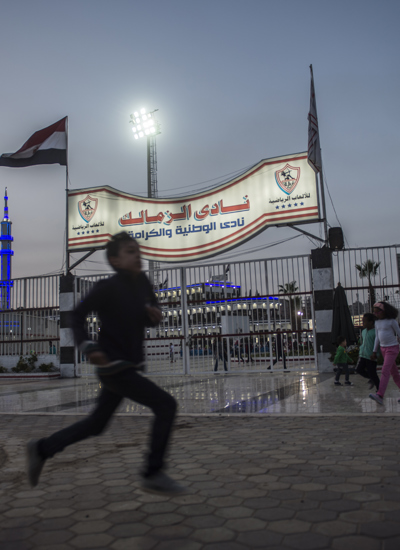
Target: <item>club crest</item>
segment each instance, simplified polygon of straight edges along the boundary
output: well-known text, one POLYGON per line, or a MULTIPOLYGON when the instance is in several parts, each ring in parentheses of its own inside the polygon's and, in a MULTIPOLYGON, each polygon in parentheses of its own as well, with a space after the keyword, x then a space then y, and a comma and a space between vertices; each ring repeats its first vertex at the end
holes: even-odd
POLYGON ((275 172, 275 178, 278 185, 282 191, 288 195, 290 195, 298 184, 300 177, 300 168, 293 167, 288 164, 286 164, 283 169, 281 169, 275 172))
POLYGON ((86 198, 78 202, 78 207, 79 213, 85 222, 87 223, 91 221, 96 212, 98 204, 98 198, 93 198, 88 195, 86 198))

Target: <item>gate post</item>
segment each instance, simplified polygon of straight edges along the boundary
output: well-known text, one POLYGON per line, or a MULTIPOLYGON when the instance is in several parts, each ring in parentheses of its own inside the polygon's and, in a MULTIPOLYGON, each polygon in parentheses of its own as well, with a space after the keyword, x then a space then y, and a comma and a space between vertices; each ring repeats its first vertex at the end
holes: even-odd
POLYGON ((182 319, 182 329, 183 335, 182 348, 183 370, 183 374, 190 374, 190 359, 189 336, 189 329, 187 309, 187 292, 186 267, 180 268, 181 290, 181 297, 182 319))
POLYGON ((312 272, 312 279, 314 302, 316 343, 315 344, 315 351, 317 362, 317 367, 319 372, 332 372, 333 368, 332 363, 328 360, 332 350, 331 335, 333 312, 333 295, 334 289, 332 259, 332 253, 330 249, 324 247, 317 249, 311 250, 312 272))
POLYGON ((75 281, 75 277, 70 273, 60 276, 59 302, 60 312, 60 373, 62 378, 71 378, 76 376, 76 371, 75 350, 73 333, 72 329, 71 314, 75 306, 75 295, 74 291, 75 281))

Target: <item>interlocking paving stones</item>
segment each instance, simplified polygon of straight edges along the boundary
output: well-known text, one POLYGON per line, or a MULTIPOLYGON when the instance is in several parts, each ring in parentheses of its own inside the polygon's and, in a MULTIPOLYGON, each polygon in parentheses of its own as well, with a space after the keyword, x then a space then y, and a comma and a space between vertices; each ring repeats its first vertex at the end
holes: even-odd
MULTIPOLYGON (((187 494, 171 498, 141 492, 138 472, 142 466, 151 417, 143 415, 118 415, 103 435, 75 445, 46 463, 39 485, 31 490, 25 478, 24 446, 29 438, 49 434, 82 417, 70 414, 0 414, 0 545, 3 550, 72 550, 76 549, 117 550, 246 550, 254 549, 283 550, 396 550, 400 547, 400 468, 398 414, 395 404, 381 415, 373 403, 365 402, 365 413, 299 415, 293 414, 273 414, 216 416, 178 416, 169 456, 169 473, 189 489, 187 494)), ((325 400, 320 409, 334 410, 334 402, 327 405, 325 400)), ((324 400, 330 398, 325 388, 324 400)), ((295 399, 292 392, 290 399, 293 406, 295 399)), ((313 396, 313 407, 319 402, 313 396)))

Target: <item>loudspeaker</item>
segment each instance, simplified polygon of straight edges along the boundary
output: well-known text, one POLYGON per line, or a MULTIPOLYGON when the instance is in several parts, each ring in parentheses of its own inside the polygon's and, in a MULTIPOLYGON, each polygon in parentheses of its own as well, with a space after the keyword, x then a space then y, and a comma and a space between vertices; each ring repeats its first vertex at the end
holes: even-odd
POLYGON ((343 232, 341 227, 334 227, 329 229, 328 235, 329 239, 329 245, 332 250, 342 250, 344 247, 344 241, 343 232))

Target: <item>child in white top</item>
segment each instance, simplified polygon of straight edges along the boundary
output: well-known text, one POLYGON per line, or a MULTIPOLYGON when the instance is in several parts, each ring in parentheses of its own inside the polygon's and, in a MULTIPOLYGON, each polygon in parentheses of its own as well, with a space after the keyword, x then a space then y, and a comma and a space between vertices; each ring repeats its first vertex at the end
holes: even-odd
POLYGON ((400 375, 396 363, 396 359, 399 353, 399 346, 398 339, 400 336, 400 328, 397 320, 398 310, 386 302, 378 302, 374 304, 374 313, 377 318, 375 325, 375 330, 376 334, 374 348, 371 357, 371 361, 376 361, 376 355, 379 345, 384 359, 379 389, 376 394, 371 394, 368 396, 383 406, 383 398, 391 375, 395 383, 400 389, 400 375))

